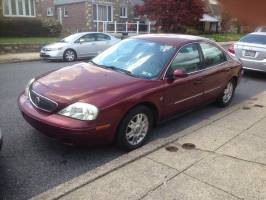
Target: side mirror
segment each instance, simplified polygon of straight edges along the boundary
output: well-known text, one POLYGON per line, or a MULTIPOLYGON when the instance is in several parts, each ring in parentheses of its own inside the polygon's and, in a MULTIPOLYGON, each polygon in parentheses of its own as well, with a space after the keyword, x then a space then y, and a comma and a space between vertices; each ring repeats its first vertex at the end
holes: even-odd
POLYGON ((172 76, 174 79, 179 78, 183 78, 188 76, 187 72, 184 70, 180 69, 176 69, 176 71, 175 69, 172 75, 172 76))
POLYGON ((86 40, 81 38, 79 41, 80 44, 84 43, 85 41, 86 40))

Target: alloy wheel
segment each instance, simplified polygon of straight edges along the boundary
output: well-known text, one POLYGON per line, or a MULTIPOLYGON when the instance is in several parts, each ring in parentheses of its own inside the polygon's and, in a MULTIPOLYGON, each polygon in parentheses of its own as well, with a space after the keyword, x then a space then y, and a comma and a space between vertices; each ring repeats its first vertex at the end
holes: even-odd
POLYGON ((224 103, 226 104, 227 103, 230 101, 233 95, 234 90, 234 86, 231 80, 227 85, 224 91, 224 94, 222 98, 224 103))
POLYGON ((129 144, 134 146, 139 144, 143 141, 146 136, 148 132, 149 126, 149 122, 148 117, 147 115, 143 113, 139 113, 132 117, 132 118, 129 122, 126 129, 126 139, 129 144))

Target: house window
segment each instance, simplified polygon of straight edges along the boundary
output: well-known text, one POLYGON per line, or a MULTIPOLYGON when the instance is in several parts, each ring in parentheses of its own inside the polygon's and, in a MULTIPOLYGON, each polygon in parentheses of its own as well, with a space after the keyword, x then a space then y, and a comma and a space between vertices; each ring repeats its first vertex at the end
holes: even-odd
POLYGON ((52 7, 48 7, 47 10, 47 16, 53 16, 53 8, 52 7))
POLYGON ((68 17, 68 11, 66 7, 65 6, 63 10, 64 16, 64 17, 68 17))
POLYGON ((33 17, 36 15, 35 12, 35 0, 3 0, 3 15, 9 17, 15 16, 16 17, 33 17))
POLYGON ((113 21, 113 10, 112 6, 108 5, 104 5, 94 4, 93 7, 93 20, 96 21, 113 21))
POLYGON ((120 6, 120 17, 123 18, 127 18, 127 7, 125 6, 120 6))

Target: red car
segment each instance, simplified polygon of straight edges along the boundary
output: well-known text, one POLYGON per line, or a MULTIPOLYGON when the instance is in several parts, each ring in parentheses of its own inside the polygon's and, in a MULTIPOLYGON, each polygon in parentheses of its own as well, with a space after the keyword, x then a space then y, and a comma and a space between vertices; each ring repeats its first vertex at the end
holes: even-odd
POLYGON ((137 148, 144 144, 150 134, 153 127, 160 121, 174 115, 185 111, 199 105, 215 101, 222 107, 227 106, 231 101, 242 71, 241 63, 230 57, 222 48, 212 41, 200 37, 184 35, 154 34, 134 37, 124 40, 105 51, 88 63, 81 63, 42 75, 31 80, 23 93, 19 97, 18 101, 19 107, 25 119, 34 127, 50 137, 58 139, 66 143, 78 144, 101 143, 116 141, 119 146, 125 149, 130 150, 137 148))

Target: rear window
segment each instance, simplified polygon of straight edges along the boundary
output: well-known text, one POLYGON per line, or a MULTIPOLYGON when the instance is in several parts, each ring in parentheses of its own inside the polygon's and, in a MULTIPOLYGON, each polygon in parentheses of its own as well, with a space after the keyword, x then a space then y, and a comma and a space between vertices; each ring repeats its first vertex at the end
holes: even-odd
POLYGON ((250 43, 261 44, 266 45, 266 35, 259 35, 252 34, 248 35, 244 37, 239 41, 241 42, 250 43))

